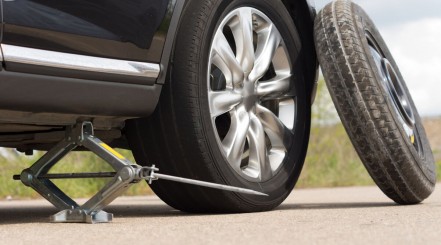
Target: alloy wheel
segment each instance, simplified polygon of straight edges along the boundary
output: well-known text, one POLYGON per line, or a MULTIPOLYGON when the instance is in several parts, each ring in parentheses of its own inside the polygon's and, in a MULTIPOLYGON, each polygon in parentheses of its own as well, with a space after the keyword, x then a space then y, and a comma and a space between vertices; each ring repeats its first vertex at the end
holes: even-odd
POLYGON ((212 42, 208 67, 208 101, 214 130, 220 150, 232 169, 242 177, 249 181, 256 182, 264 182, 272 178, 282 166, 288 150, 293 142, 296 107, 295 89, 292 84, 293 77, 292 70, 292 64, 282 37, 274 23, 263 13, 255 8, 247 7, 242 7, 234 10, 225 17, 217 29, 212 42))

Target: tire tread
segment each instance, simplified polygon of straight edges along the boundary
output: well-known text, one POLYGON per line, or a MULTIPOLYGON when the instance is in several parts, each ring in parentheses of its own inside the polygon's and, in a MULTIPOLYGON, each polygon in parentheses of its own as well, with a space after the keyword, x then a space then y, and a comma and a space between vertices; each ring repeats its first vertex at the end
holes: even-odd
POLYGON ((360 8, 351 2, 344 0, 338 0, 329 4, 318 14, 315 25, 315 36, 317 51, 326 82, 343 124, 357 152, 369 173, 383 192, 395 202, 403 204, 411 204, 420 202, 433 191, 434 183, 425 176, 410 157, 409 149, 404 143, 399 130, 391 115, 388 105, 376 81, 370 65, 363 48, 359 31, 356 11, 360 8))

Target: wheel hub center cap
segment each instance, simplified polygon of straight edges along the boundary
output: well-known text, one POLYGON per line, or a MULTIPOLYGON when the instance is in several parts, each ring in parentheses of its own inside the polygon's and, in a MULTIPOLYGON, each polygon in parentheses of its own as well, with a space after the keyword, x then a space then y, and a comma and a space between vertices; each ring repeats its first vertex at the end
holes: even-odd
POLYGON ((258 97, 256 92, 255 83, 251 81, 244 81, 243 90, 242 88, 243 103, 247 111, 250 111, 254 109, 258 101, 258 97))

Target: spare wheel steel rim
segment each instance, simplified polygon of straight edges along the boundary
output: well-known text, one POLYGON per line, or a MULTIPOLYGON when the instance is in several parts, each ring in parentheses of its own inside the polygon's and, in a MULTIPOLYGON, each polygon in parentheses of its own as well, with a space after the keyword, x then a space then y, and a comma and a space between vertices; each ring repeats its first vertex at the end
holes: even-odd
POLYGON ((372 35, 366 30, 366 35, 371 54, 376 64, 377 69, 379 73, 382 87, 385 89, 393 104, 394 112, 397 116, 403 128, 408 140, 411 142, 422 159, 424 156, 423 148, 416 124, 415 119, 415 113, 413 109, 408 95, 403 86, 404 83, 398 75, 395 69, 389 61, 384 55, 372 35))

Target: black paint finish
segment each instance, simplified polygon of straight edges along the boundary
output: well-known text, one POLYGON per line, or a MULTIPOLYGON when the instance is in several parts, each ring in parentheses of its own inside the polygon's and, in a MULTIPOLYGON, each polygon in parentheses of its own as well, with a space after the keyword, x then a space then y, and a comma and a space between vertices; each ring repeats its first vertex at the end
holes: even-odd
POLYGON ((174 6, 171 0, 14 0, 12 1, 3 1, 4 13, 4 36, 3 43, 15 45, 55 51, 103 57, 159 63, 168 27, 166 16, 174 6))
MULTIPOLYGON (((154 110, 158 101, 161 89, 161 85, 155 85, 149 86, 134 84, 128 84, 88 80, 50 76, 1 71, 0 74, 0 110, 35 113, 70 114, 87 116, 92 117, 109 116, 116 117, 144 117, 150 115, 154 110)), ((2 114, 0 121, 6 120, 2 114)), ((26 117, 20 121, 26 122, 26 117)), ((51 123, 56 126, 56 120, 51 123)))
MULTIPOLYGON (((3 33, 3 0, 0 0, 0 42, 1 44, 3 33)), ((3 67, 0 67, 0 71, 2 68, 3 67)))

